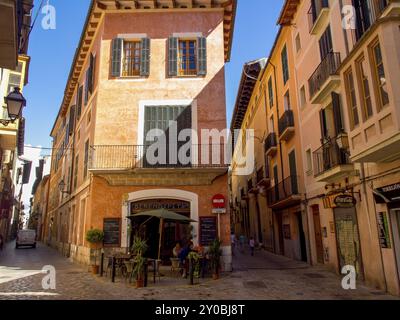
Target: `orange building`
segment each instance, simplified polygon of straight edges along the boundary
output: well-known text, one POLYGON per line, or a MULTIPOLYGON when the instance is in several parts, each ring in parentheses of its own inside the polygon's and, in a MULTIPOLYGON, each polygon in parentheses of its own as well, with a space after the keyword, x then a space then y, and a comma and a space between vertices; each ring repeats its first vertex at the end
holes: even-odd
MULTIPOLYGON (((206 138, 188 142, 192 147, 188 162, 174 161, 183 143, 178 144, 179 150, 174 151, 170 140, 163 145, 168 151, 167 161, 154 163, 148 159, 150 131, 155 129, 165 133, 171 132, 170 121, 176 121, 178 130, 193 129, 192 134, 199 137, 202 129, 224 130, 226 124, 224 64, 229 61, 236 5, 232 0, 205 1, 180 0, 135 1, 135 7, 125 1, 92 1, 68 80, 63 102, 51 133, 54 148, 52 173, 50 178, 49 221, 51 228, 50 242, 75 260, 88 264, 90 251, 85 235, 89 229, 96 228, 106 231, 104 244, 106 252, 127 251, 137 222, 131 215, 156 208, 167 208, 194 219, 191 229, 175 223, 164 223, 161 253, 164 260, 171 254, 175 241, 192 239, 195 244, 208 245, 213 238, 220 237, 223 242, 223 268, 230 271, 231 266, 229 214, 213 214, 212 199, 214 195, 221 194, 227 199, 227 166, 223 161, 213 164, 202 161, 199 146, 204 146, 207 152, 214 150, 206 138)), ((148 254, 155 256, 158 247, 159 227, 157 221, 147 224, 146 234, 150 247, 148 254)))

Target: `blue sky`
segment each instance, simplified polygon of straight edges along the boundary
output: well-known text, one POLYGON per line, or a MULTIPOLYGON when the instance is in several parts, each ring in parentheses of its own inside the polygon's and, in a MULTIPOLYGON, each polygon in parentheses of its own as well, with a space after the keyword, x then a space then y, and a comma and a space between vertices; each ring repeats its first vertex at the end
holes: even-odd
MULTIPOLYGON (((44 30, 41 25, 41 21, 44 15, 39 14, 34 29, 31 34, 28 53, 31 57, 31 63, 29 73, 29 83, 24 89, 24 95, 27 100, 27 106, 24 110, 24 115, 27 119, 25 140, 26 144, 39 145, 47 148, 52 144, 49 134, 60 106, 74 53, 79 40, 90 0, 49 0, 49 4, 53 5, 56 9, 56 30, 44 30)), ((273 43, 277 30, 276 22, 284 0, 239 0, 231 59, 226 68, 227 108, 227 118, 229 124, 236 97, 237 91, 243 65, 245 62, 267 56, 273 43)), ((42 0, 35 0, 35 15, 42 0)))

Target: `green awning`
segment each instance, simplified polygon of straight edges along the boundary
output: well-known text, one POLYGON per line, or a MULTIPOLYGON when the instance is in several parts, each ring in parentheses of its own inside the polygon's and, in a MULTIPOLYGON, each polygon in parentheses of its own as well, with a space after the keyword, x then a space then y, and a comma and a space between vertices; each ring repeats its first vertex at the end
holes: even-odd
POLYGON ((173 221, 184 222, 198 222, 187 217, 165 209, 156 209, 158 210, 154 210, 143 212, 128 216, 128 218, 131 218, 144 216, 155 217, 161 219, 173 221))

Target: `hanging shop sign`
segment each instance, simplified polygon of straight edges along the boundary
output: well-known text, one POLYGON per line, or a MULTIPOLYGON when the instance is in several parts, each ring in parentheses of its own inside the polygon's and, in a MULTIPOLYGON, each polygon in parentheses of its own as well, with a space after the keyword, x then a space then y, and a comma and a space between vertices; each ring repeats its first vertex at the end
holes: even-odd
POLYGON ((212 197, 212 205, 213 208, 211 213, 218 214, 226 213, 226 202, 225 197, 221 194, 217 194, 212 197))
POLYGON ((336 207, 343 208, 348 208, 353 207, 355 206, 357 202, 355 198, 351 195, 347 194, 340 194, 342 195, 337 195, 334 199, 334 205, 335 203, 336 207))
POLYGON ((385 203, 395 202, 396 201, 400 201, 400 183, 396 183, 396 184, 389 185, 384 187, 378 188, 374 190, 374 195, 376 203, 382 204, 385 203))

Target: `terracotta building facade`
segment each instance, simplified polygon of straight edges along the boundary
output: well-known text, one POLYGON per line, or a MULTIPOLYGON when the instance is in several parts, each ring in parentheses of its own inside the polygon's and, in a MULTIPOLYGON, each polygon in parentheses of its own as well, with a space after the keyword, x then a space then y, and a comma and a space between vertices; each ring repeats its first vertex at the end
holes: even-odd
MULTIPOLYGON (((222 156, 215 162, 207 161, 216 149, 223 149, 224 139, 212 142, 208 136, 201 137, 202 130, 216 130, 221 133, 226 127, 225 87, 224 66, 229 60, 236 6, 234 1, 197 1, 136 1, 137 7, 124 6, 123 1, 92 1, 78 49, 75 56, 62 105, 51 134, 54 140, 53 166, 50 181, 49 210, 47 219, 50 232, 48 236, 49 242, 74 260, 89 264, 90 250, 84 234, 94 227, 105 231, 104 247, 107 252, 128 251, 134 231, 144 221, 137 221, 133 216, 140 212, 161 208, 169 209, 191 218, 194 222, 189 226, 165 222, 160 257, 167 259, 177 241, 193 240, 194 244, 209 245, 210 239, 219 237, 223 243, 223 269, 231 270, 229 207, 224 214, 215 214, 212 197, 219 194, 228 200, 228 167, 222 156), (155 162, 147 157, 153 143, 161 141, 158 135, 150 132, 164 132, 166 137, 156 157, 166 151, 165 161, 155 162), (190 139, 180 141, 175 145, 171 139, 172 122, 176 123, 178 135, 183 129, 191 129, 190 139), (179 151, 188 158, 186 162, 180 158, 179 151)), ((146 236, 149 240, 149 254, 156 256, 160 226, 158 221, 147 223, 146 236)))

